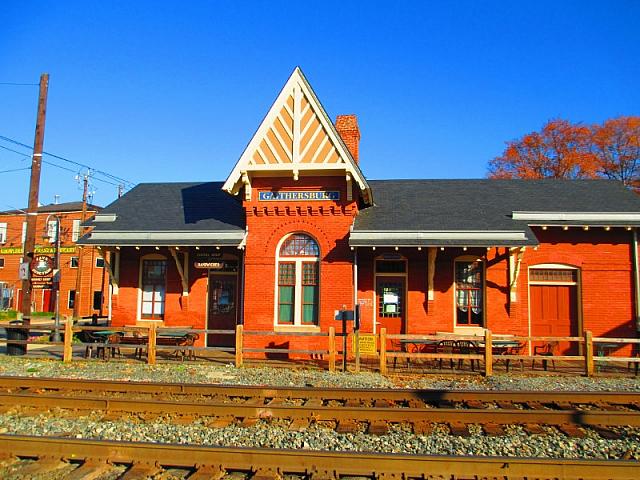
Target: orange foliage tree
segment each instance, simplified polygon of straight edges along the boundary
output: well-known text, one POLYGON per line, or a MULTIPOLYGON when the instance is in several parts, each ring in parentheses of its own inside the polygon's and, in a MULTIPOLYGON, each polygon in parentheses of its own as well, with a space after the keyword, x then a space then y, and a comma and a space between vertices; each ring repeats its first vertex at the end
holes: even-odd
POLYGON ((540 132, 532 132, 517 140, 509 141, 503 154, 489 161, 489 178, 523 178, 527 179, 550 178, 574 179, 581 178, 608 178, 622 181, 626 185, 635 189, 640 188, 640 117, 619 117, 602 123, 590 126, 571 123, 565 120, 552 120, 545 124, 540 132))

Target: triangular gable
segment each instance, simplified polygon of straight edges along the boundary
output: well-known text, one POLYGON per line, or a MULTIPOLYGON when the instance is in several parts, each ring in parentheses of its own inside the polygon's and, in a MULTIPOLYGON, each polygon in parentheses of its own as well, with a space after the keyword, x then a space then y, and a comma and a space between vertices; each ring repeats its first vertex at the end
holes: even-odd
POLYGON ((363 192, 366 202, 371 202, 371 192, 367 182, 299 67, 296 67, 238 161, 222 188, 233 194, 237 193, 243 185, 250 186, 250 176, 259 172, 288 171, 296 180, 302 172, 333 171, 345 173, 348 179, 352 178, 363 192))

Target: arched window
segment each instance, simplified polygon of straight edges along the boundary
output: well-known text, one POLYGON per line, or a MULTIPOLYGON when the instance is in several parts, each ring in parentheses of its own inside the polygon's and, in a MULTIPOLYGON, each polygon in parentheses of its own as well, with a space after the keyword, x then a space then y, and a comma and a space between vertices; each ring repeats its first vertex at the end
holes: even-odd
POLYGON ((278 251, 277 266, 277 302, 276 325, 317 325, 318 321, 319 279, 319 249, 316 241, 308 235, 303 233, 295 233, 284 238, 278 251))

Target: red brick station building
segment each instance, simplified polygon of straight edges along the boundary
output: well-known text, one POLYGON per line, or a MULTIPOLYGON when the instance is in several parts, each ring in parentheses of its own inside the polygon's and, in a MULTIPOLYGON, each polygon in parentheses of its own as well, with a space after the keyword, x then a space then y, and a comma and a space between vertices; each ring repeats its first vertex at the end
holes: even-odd
MULTIPOLYGON (((417 333, 451 332, 477 335, 488 329, 495 333, 541 336, 571 336, 590 329, 595 336, 637 337, 638 307, 637 228, 640 224, 640 198, 617 182, 602 180, 368 180, 363 173, 367 160, 359 158, 360 133, 355 115, 339 115, 334 125, 299 68, 295 69, 225 182, 143 183, 98 213, 90 223, 93 230, 78 242, 110 251, 112 321, 115 326, 152 323, 224 330, 243 323, 245 331, 326 332, 331 325, 342 331, 335 312, 359 306, 362 332, 417 333)), ((313 346, 315 336, 277 337, 292 349, 313 346)), ((210 346, 233 344, 233 336, 207 336, 210 346)), ((257 345, 273 341, 273 337, 246 337, 257 345)))

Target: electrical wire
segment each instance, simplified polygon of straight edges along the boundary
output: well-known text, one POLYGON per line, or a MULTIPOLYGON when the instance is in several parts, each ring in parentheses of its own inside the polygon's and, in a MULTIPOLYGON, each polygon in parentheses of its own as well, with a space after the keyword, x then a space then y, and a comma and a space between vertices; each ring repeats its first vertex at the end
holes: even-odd
POLYGON ((30 170, 31 167, 26 167, 22 168, 12 169, 0 171, 0 173, 6 173, 20 171, 26 170, 30 170))
MULTIPOLYGON (((42 160, 42 163, 73 173, 77 174, 78 172, 77 171, 45 160, 42 160)), ((118 187, 121 184, 114 183, 100 178, 92 177, 92 180, 94 180, 108 184, 118 187)))
MULTIPOLYGON (((135 186, 134 183, 125 179, 91 167, 85 164, 79 163, 61 156, 49 153, 50 152, 43 151, 43 154, 66 162, 92 171, 93 172, 102 175, 115 181, 120 183, 124 183, 126 187, 127 186, 135 186)), ((31 149, 31 146, 5 136, 0 135, 0 139, 22 147, 31 149)), ((94 177, 97 180, 112 184, 110 182, 94 177)), ((20 152, 15 151, 13 152, 21 154, 20 152)), ((6 149, 8 147, 1 147, 6 149)))
POLYGON ((26 83, 8 82, 0 82, 0 85, 15 86, 39 86, 39 83, 26 83))
POLYGON ((2 145, 0 145, 0 148, 22 156, 27 158, 31 157, 28 155, 23 153, 16 150, 11 149, 2 145))

